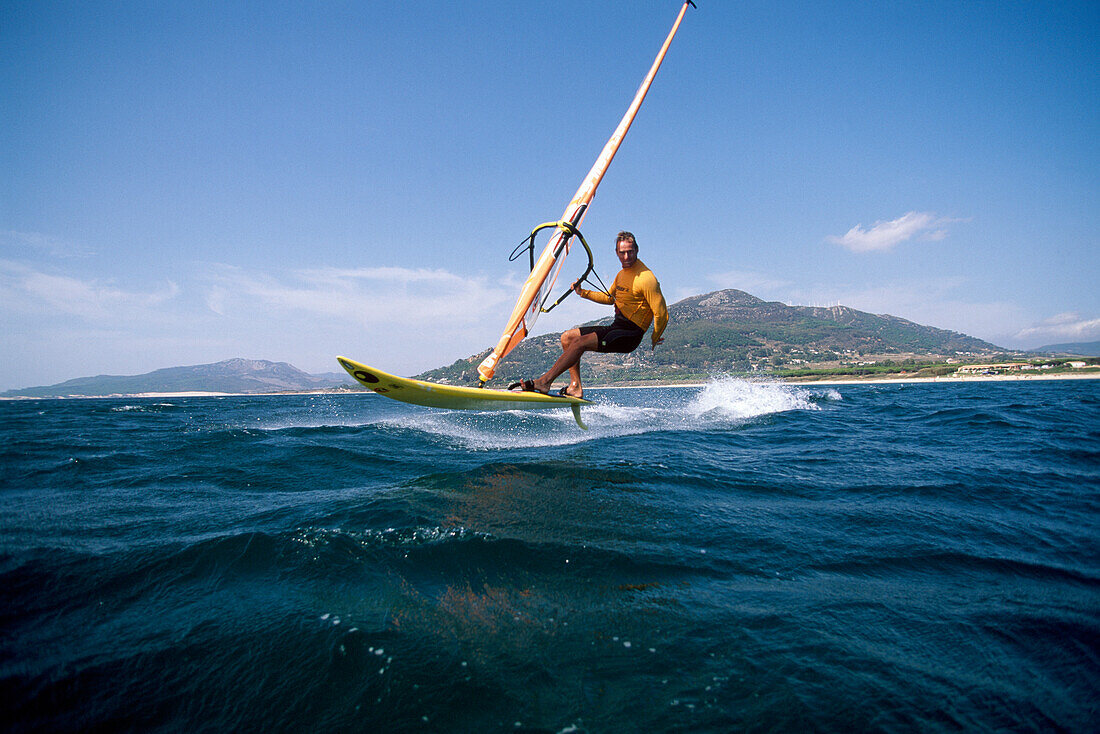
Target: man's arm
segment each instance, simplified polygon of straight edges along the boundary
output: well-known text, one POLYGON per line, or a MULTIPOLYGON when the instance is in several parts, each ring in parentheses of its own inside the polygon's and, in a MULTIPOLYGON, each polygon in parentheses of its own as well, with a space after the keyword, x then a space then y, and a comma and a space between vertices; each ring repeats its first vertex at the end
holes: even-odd
POLYGON ((576 281, 572 287, 575 293, 588 300, 605 305, 613 305, 614 301, 610 295, 602 291, 594 291, 585 289, 580 287, 580 281, 576 281))
POLYGON ((652 344, 654 348, 659 343, 663 341, 662 335, 668 323, 668 313, 666 303, 657 280, 650 272, 649 276, 642 281, 642 291, 654 315, 654 322, 652 336, 652 344))

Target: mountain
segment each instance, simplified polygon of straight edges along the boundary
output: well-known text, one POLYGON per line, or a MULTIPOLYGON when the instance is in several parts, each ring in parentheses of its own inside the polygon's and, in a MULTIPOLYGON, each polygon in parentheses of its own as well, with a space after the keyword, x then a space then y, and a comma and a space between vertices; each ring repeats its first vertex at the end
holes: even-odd
MULTIPOLYGON (((670 320, 663 344, 654 352, 650 350, 648 336, 636 352, 629 355, 586 354, 582 361, 583 377, 592 384, 700 378, 718 372, 745 372, 858 360, 862 357, 926 357, 987 356, 1007 351, 995 345, 967 335, 922 325, 890 315, 874 315, 843 306, 825 308, 796 306, 764 301, 743 291, 730 289, 687 298, 669 306, 670 320)), ((497 368, 498 382, 508 382, 543 373, 560 354, 559 333, 525 339, 497 368)), ((489 350, 418 376, 424 379, 455 384, 477 383, 476 368, 489 350)), ((609 318, 591 323, 610 323, 609 318)))
MULTIPOLYGON (((763 371, 819 365, 853 364, 865 360, 920 358, 933 359, 986 357, 1006 352, 1000 347, 966 335, 922 325, 889 315, 875 315, 842 306, 826 308, 793 306, 764 301, 742 291, 730 289, 687 298, 670 306, 670 322, 663 344, 654 352, 649 349, 648 336, 638 350, 631 355, 587 354, 582 363, 584 379, 590 385, 700 379, 714 373, 763 371)), ((219 363, 162 369, 142 375, 85 377, 49 386, 6 391, 0 397, 44 397, 99 396, 171 392, 266 393, 354 387, 350 378, 338 372, 312 376, 286 363, 233 358, 219 363)), ((543 373, 560 354, 560 333, 529 337, 498 364, 496 386, 543 373)), ((450 384, 477 385, 476 368, 489 350, 417 376, 423 379, 450 384)), ((611 323, 611 317, 590 323, 611 323)))
POLYGON ((331 373, 311 376, 287 363, 236 358, 212 364, 165 368, 144 374, 131 376, 118 376, 104 375, 74 379, 54 385, 13 390, 2 393, 0 397, 65 397, 174 392, 205 392, 254 394, 276 392, 314 390, 350 385, 352 381, 346 375, 331 373))
POLYGON ((1047 345, 1030 351, 1041 353, 1058 354, 1076 356, 1100 356, 1100 341, 1095 341, 1091 342, 1083 342, 1067 343, 1047 345))

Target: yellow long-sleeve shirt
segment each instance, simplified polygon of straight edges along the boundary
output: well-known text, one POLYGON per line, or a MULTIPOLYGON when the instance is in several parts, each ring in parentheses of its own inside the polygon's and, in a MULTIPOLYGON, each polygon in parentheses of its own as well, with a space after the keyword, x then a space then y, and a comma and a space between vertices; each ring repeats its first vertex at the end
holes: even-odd
POLYGON ((589 300, 606 305, 614 305, 616 309, 632 322, 645 331, 653 323, 652 341, 654 346, 660 338, 668 322, 668 313, 665 301, 656 277, 639 259, 629 268, 620 270, 613 282, 609 293, 579 289, 579 295, 589 300))

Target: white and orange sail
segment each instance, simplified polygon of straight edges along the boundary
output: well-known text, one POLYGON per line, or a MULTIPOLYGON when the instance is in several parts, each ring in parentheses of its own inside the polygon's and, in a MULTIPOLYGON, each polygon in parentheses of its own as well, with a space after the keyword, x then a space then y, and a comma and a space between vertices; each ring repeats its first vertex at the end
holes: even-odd
POLYGON ((499 341, 492 351, 477 368, 482 386, 493 377, 498 363, 529 333, 553 287, 570 248, 573 234, 579 228, 594 194, 631 125, 661 65, 688 7, 694 7, 692 0, 685 0, 673 25, 650 69, 639 88, 630 106, 562 215, 560 222, 532 269, 499 341))

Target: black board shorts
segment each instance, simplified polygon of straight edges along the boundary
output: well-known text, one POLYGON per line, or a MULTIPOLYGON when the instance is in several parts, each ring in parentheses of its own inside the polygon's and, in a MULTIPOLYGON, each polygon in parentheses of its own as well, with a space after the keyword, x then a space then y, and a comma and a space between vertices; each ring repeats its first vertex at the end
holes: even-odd
POLYGON ((579 331, 582 336, 592 333, 597 334, 598 340, 596 351, 603 353, 630 353, 638 347, 645 333, 646 332, 621 314, 617 314, 613 324, 598 326, 585 326, 579 327, 579 331))

